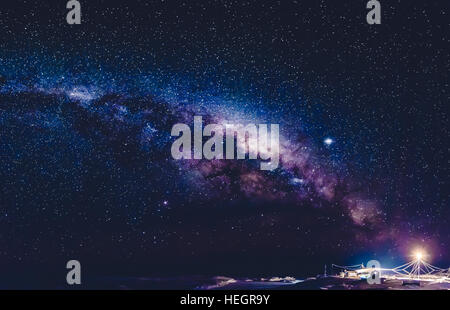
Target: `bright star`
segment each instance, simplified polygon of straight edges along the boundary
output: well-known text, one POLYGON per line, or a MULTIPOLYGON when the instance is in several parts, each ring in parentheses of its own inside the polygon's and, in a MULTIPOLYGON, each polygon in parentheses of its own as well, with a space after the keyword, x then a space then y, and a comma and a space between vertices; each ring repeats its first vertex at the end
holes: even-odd
POLYGON ((331 138, 325 138, 323 142, 328 146, 332 144, 333 142, 334 144, 334 140, 331 138))

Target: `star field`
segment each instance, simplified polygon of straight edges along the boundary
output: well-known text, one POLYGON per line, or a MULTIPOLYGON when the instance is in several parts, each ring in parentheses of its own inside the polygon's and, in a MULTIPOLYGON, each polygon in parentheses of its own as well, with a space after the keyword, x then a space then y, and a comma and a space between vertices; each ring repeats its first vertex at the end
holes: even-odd
POLYGON ((382 1, 382 24, 373 26, 365 23, 365 3, 335 3, 331 1, 179 1, 88 1, 82 1, 82 25, 72 26, 65 23, 66 6, 53 2, 23 1, 13 7, 0 4, 0 129, 0 265, 27 266, 60 264, 67 258, 77 258, 99 270, 113 268, 117 272, 242 273, 299 272, 300 263, 317 268, 336 260, 350 262, 380 257, 392 262, 401 261, 413 245, 424 244, 432 251, 435 262, 449 262, 448 150, 448 75, 449 69, 448 2, 382 1), (280 123, 280 167, 272 172, 260 171, 258 162, 221 160, 172 160, 170 128, 177 123, 192 124, 194 115, 202 115, 205 122, 280 123))

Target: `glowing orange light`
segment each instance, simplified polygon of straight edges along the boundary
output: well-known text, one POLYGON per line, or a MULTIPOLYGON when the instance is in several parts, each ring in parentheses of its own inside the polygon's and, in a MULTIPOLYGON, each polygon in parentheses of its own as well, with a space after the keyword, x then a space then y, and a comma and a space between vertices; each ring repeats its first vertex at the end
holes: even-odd
POLYGON ((422 260, 423 256, 423 253, 421 252, 417 252, 416 251, 415 256, 417 260, 422 260))

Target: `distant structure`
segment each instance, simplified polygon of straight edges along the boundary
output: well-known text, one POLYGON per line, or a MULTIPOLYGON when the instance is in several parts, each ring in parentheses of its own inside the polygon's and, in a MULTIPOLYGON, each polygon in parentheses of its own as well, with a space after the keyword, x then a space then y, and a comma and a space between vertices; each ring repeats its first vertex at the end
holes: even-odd
POLYGON ((341 266, 332 264, 332 267, 340 270, 339 277, 358 279, 366 279, 371 275, 373 271, 377 271, 381 273, 381 279, 394 279, 401 280, 405 283, 410 284, 416 284, 420 285, 420 281, 443 283, 450 283, 450 268, 444 269, 434 266, 424 260, 425 255, 421 252, 416 252, 414 256, 414 260, 407 263, 391 269, 385 268, 368 268, 363 265, 341 266))

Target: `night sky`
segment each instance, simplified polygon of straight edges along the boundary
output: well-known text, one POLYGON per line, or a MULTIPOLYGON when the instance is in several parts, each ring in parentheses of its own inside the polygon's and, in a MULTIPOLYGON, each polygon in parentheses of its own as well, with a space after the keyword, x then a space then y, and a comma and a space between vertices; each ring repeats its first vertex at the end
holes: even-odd
POLYGON ((408 261, 414 247, 425 247, 433 264, 445 268, 450 265, 449 184, 449 1, 381 1, 382 25, 366 24, 366 1, 81 1, 82 25, 67 25, 65 1, 1 1, 0 14, 0 269, 11 271, 35 268, 49 273, 63 271, 68 259, 77 259, 93 273, 114 274, 257 274, 304 274, 321 272, 325 263, 354 264, 377 258, 388 267, 408 261), (193 124, 193 115, 202 115, 204 122, 280 123, 280 167, 273 171, 261 171, 257 160, 173 160, 170 153, 172 125, 179 123, 193 124))

